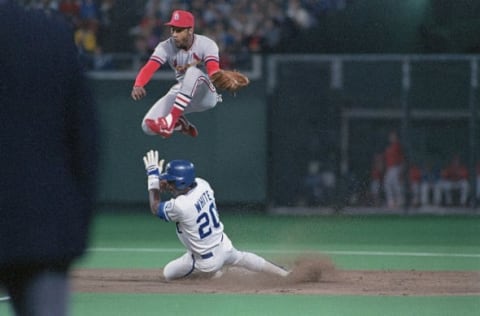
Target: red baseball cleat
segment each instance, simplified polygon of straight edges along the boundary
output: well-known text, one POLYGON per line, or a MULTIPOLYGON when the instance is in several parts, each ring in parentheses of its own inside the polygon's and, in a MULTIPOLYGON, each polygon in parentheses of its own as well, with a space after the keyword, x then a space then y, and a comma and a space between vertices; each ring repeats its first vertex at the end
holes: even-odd
POLYGON ((183 116, 180 116, 176 124, 175 125, 175 130, 181 131, 184 134, 193 137, 197 137, 198 135, 198 131, 196 127, 192 124, 182 115, 183 116))
POLYGON ((167 138, 171 136, 173 132, 174 128, 174 124, 171 124, 170 128, 168 128, 167 120, 163 117, 161 117, 156 120, 151 119, 147 119, 146 118, 145 123, 151 131, 165 138, 167 138))

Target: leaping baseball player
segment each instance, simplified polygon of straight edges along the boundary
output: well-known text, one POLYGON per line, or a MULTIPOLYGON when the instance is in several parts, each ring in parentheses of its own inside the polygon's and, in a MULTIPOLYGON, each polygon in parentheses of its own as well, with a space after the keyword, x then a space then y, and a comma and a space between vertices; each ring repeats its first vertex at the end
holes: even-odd
POLYGON ((242 267, 255 272, 263 272, 284 277, 289 275, 289 271, 264 259, 254 253, 237 250, 225 232, 216 207, 214 192, 207 181, 195 176, 195 166, 188 160, 171 160, 163 171, 164 160, 159 160, 158 151, 150 150, 143 158, 148 177, 149 204, 152 214, 167 222, 174 222, 176 226, 176 232, 179 239, 185 247, 187 251, 184 255, 168 263, 163 270, 164 277, 168 281, 187 277, 193 274, 210 274, 215 277, 221 276, 223 267, 230 266, 242 267), (161 201, 162 192, 169 192, 172 197, 166 201, 161 201))
POLYGON ((130 96, 136 101, 145 97, 147 93, 145 87, 151 79, 154 73, 162 66, 168 63, 175 72, 176 84, 172 86, 168 92, 153 105, 142 120, 142 130, 149 135, 159 135, 165 138, 170 137, 175 130, 196 138, 198 134, 197 128, 187 120, 185 114, 213 109, 221 99, 221 95, 217 93, 216 88, 234 92, 249 83, 248 78, 241 73, 220 69, 219 60, 219 49, 215 41, 205 36, 194 33, 194 15, 189 11, 177 10, 172 13, 171 19, 166 25, 171 27, 171 37, 159 43, 147 62, 138 73, 130 96), (206 73, 199 68, 202 64, 206 69, 206 73))

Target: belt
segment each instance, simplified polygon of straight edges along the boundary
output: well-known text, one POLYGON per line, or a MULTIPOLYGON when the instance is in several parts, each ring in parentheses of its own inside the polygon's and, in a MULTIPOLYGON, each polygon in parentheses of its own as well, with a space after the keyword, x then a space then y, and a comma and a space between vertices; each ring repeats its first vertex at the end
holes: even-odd
MULTIPOLYGON (((212 257, 215 255, 211 252, 207 252, 207 253, 199 255, 199 257, 203 259, 207 259, 212 257)), ((223 241, 223 236, 224 238, 223 233, 221 239, 220 244, 223 241)), ((217 247, 219 244, 218 244, 213 247, 217 247)))
POLYGON ((207 259, 213 257, 213 253, 211 252, 207 252, 209 253, 206 253, 199 256, 203 259, 207 259))

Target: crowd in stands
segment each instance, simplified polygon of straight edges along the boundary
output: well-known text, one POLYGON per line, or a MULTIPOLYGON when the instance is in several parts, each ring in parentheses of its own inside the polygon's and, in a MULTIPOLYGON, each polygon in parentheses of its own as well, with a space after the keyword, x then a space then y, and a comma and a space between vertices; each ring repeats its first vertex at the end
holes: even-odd
POLYGON ((196 18, 196 32, 210 37, 218 43, 224 68, 240 68, 249 61, 251 53, 260 53, 272 51, 284 40, 297 33, 315 27, 318 17, 328 11, 343 10, 347 5, 348 0, 173 0, 24 0, 22 4, 31 9, 43 10, 50 14, 58 14, 65 17, 71 24, 75 32, 75 41, 89 68, 98 70, 115 68, 111 54, 120 53, 133 53, 143 62, 152 52, 159 41, 169 37, 169 28, 163 26, 174 9, 183 9, 192 11, 196 18))

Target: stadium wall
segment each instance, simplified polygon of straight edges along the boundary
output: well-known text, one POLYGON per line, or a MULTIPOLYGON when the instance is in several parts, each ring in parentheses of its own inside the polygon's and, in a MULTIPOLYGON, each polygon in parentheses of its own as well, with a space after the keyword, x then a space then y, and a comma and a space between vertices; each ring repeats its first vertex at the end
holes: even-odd
POLYGON ((266 117, 265 89, 261 81, 252 82, 251 86, 234 96, 223 92, 223 102, 218 104, 216 108, 207 112, 190 114, 190 118, 199 128, 199 136, 194 140, 178 133, 167 139, 145 135, 140 126, 142 118, 158 97, 163 95, 173 82, 164 80, 154 80, 148 86, 148 96, 140 102, 134 102, 130 97, 132 80, 105 80, 91 79, 91 83, 96 95, 101 142, 98 202, 104 204, 129 205, 147 202, 146 180, 142 157, 150 149, 158 149, 162 158, 167 160, 183 158, 192 160, 196 164, 197 176, 208 179, 214 188, 217 201, 224 204, 253 204, 264 203, 266 199, 266 157, 267 151, 265 127, 266 117))

